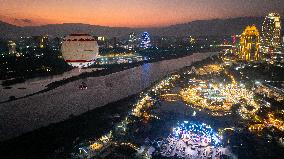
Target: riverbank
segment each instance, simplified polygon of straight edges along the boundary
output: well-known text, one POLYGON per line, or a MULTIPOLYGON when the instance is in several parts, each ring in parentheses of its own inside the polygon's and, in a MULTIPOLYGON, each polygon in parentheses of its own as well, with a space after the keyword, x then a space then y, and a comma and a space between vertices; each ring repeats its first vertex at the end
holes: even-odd
POLYGON ((107 131, 112 128, 114 124, 123 119, 127 114, 131 108, 133 103, 137 100, 138 95, 134 95, 112 103, 108 104, 104 106, 96 108, 78 116, 72 116, 64 121, 44 127, 38 129, 20 136, 0 143, 0 157, 12 159, 15 158, 27 159, 50 158, 56 158, 60 159, 64 158, 68 158, 69 153, 62 153, 65 152, 71 152, 76 144, 95 137, 99 137, 107 131))
POLYGON ((9 101, 12 97, 14 100, 16 99, 25 97, 47 89, 50 84, 54 82, 60 81, 77 76, 84 73, 97 72, 95 71, 103 70, 103 68, 92 68, 82 69, 80 70, 75 68, 71 70, 63 73, 64 74, 51 76, 44 77, 40 77, 26 80, 24 82, 6 86, 2 84, 0 87, 0 103, 3 103, 9 101))

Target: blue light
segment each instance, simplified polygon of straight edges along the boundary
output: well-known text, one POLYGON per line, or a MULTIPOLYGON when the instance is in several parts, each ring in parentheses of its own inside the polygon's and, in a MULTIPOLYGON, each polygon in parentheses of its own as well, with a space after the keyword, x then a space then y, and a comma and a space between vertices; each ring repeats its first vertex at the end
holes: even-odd
POLYGON ((79 148, 79 150, 83 150, 87 155, 88 152, 83 148, 79 148))
POLYGON ((140 44, 140 47, 146 49, 151 47, 150 41, 151 43, 150 37, 148 32, 144 32, 142 35, 142 39, 141 37, 142 40, 140 44))
POLYGON ((198 124, 200 123, 194 123, 186 121, 183 122, 173 129, 173 136, 174 136, 178 139, 189 140, 195 142, 204 143, 216 146, 220 146, 221 145, 221 141, 219 136, 213 130, 209 125, 207 125, 204 123, 198 124))

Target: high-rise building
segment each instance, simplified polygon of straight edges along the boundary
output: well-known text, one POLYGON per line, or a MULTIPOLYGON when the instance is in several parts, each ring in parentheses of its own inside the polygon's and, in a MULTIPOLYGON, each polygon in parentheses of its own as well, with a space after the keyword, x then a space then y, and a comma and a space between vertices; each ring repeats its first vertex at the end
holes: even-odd
POLYGON ((258 29, 254 25, 252 26, 247 26, 245 30, 241 35, 240 39, 239 54, 240 59, 248 61, 255 61, 260 60, 260 55, 259 51, 260 45, 260 37, 258 29))
POLYGON ((130 50, 134 50, 136 46, 137 40, 136 34, 133 32, 129 34, 128 45, 128 49, 130 50))
POLYGON ((261 51, 265 53, 266 53, 273 51, 281 46, 281 38, 280 34, 281 30, 281 24, 280 15, 277 13, 269 13, 265 18, 265 19, 262 26, 262 30, 261 45, 261 51))
POLYGON ((96 38, 98 39, 96 40, 101 41, 105 41, 106 38, 104 36, 100 36, 96 38))
POLYGON ((146 49, 151 47, 151 43, 150 36, 148 32, 144 32, 142 35, 141 39, 140 48, 146 49))
POLYGON ((48 43, 48 36, 33 36, 32 38, 26 37, 28 38, 24 40, 28 43, 29 43, 29 45, 30 47, 43 49, 47 47, 48 43))
POLYGON ((40 39, 39 45, 40 49, 41 47, 42 49, 47 47, 48 39, 48 37, 46 36, 42 36, 40 39))
POLYGON ((10 56, 11 55, 15 55, 16 53, 16 43, 12 41, 8 41, 8 47, 10 56))

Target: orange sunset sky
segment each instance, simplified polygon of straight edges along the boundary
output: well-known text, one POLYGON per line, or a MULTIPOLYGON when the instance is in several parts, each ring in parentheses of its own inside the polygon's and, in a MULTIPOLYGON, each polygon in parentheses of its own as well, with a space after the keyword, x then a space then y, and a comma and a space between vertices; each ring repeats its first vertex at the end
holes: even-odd
POLYGON ((271 11, 283 12, 284 0, 0 0, 0 20, 13 24, 21 26, 26 26, 63 23, 83 23, 96 25, 111 26, 142 27, 157 27, 170 25, 180 23, 184 23, 196 20, 237 17, 246 16, 263 16, 271 11))

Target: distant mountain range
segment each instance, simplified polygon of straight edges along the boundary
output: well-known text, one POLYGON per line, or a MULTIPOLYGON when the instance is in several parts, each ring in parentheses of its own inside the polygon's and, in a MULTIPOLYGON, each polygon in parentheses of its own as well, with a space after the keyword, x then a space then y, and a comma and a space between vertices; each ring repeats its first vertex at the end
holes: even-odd
POLYGON ((227 35, 240 34, 248 24, 249 25, 255 24, 258 28, 260 30, 264 18, 260 17, 243 17, 239 18, 225 19, 203 20, 194 21, 192 22, 183 24, 179 24, 166 27, 156 28, 138 28, 116 27, 110 27, 94 25, 75 23, 53 24, 46 25, 40 26, 33 26, 21 27, 6 23, 0 21, 0 39, 16 39, 22 36, 32 36, 43 35, 47 34, 52 37, 62 37, 75 32, 80 32, 87 33, 98 36, 115 37, 125 37, 131 32, 135 32, 139 34, 144 31, 148 31, 151 36, 189 36, 187 35, 200 36, 208 35, 211 36, 223 36, 227 35))

